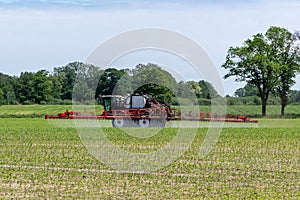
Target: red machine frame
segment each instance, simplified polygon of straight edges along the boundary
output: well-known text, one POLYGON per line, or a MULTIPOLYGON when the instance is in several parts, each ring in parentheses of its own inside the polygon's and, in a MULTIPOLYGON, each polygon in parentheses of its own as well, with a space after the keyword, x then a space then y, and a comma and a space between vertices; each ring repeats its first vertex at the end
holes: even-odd
POLYGON ((45 119, 101 119, 105 120, 122 119, 136 120, 145 119, 151 119, 171 121, 179 120, 196 121, 206 121, 225 122, 229 122, 252 123, 258 123, 258 120, 253 120, 243 115, 234 116, 228 114, 224 116, 220 116, 216 114, 212 115, 211 113, 207 113, 201 112, 198 115, 193 113, 192 111, 189 111, 188 114, 183 116, 179 113, 178 117, 174 115, 172 116, 168 116, 160 110, 153 115, 145 115, 145 113, 151 113, 153 110, 149 108, 143 108, 139 109, 129 109, 119 110, 103 111, 102 115, 97 115, 94 113, 83 113, 71 111, 66 110, 66 111, 57 115, 45 115, 45 119))

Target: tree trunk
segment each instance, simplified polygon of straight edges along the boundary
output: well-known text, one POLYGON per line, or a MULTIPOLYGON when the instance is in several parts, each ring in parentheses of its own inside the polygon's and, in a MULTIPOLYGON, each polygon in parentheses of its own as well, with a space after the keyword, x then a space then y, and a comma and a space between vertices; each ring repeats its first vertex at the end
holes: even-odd
POLYGON ((266 99, 262 99, 262 116, 265 117, 266 115, 266 114, 267 100, 266 99))
POLYGON ((285 105, 282 104, 281 107, 281 117, 284 117, 285 113, 285 105))
POLYGON ((281 117, 284 117, 285 113, 285 108, 288 104, 288 95, 285 93, 280 95, 281 103, 281 117))

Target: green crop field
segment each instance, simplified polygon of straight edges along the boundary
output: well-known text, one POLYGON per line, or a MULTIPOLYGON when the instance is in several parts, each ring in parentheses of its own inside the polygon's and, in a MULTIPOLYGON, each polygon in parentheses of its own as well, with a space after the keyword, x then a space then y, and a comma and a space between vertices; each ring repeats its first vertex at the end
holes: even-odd
MULTIPOLYGON (((218 142, 212 151, 206 157, 199 159, 198 154, 208 128, 199 128, 192 144, 186 152, 171 164, 157 171, 143 174, 125 173, 112 169, 93 157, 83 145, 77 132, 70 121, 66 120, 71 125, 66 128, 47 120, 36 118, 1 118, 0 126, 0 199, 86 199, 90 198, 95 199, 300 199, 300 119, 261 119, 257 128, 242 127, 236 128, 229 128, 225 125, 218 142)), ((165 144, 176 134, 177 128, 166 128, 160 131, 157 135, 150 138, 132 138, 118 129, 110 128, 103 128, 107 137, 113 143, 129 151, 151 152, 165 144)), ((183 134, 189 134, 192 129, 183 127, 183 134)), ((142 134, 146 129, 136 129, 137 132, 142 134)), ((47 112, 53 108, 46 107, 47 112)))
MULTIPOLYGON (((65 112, 68 108, 68 110, 72 110, 72 105, 4 105, 0 106, 0 118, 10 118, 8 117, 21 118, 42 117, 47 114, 50 115, 55 115, 59 113, 65 112)), ((95 107, 95 111, 100 113, 100 112, 103 108, 102 106, 98 105, 96 106, 95 107)), ((94 107, 88 106, 83 106, 82 110, 83 109, 85 108, 89 110, 94 107)))

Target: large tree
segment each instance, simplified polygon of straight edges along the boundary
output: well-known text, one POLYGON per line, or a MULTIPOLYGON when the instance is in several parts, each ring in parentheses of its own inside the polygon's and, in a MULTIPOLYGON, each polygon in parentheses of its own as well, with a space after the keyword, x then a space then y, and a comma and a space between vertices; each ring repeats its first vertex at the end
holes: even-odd
POLYGON ((78 70, 82 64, 81 62, 74 62, 66 65, 66 66, 54 68, 54 75, 58 77, 58 78, 61 82, 61 99, 65 100, 66 99, 70 100, 72 99, 73 89, 75 83, 78 70))
POLYGON ((281 102, 281 115, 284 116, 285 112, 285 107, 287 106, 289 99, 289 95, 291 86, 295 84, 295 80, 294 79, 300 68, 300 56, 299 37, 297 37, 297 33, 293 34, 289 32, 285 29, 276 27, 272 27, 268 33, 270 38, 277 38, 272 40, 270 44, 273 50, 272 57, 276 62, 280 63, 280 67, 278 77, 280 82, 274 89, 275 94, 279 95, 281 102))
POLYGON ((212 84, 204 80, 200 80, 198 83, 201 89, 201 93, 202 92, 200 97, 206 99, 211 99, 215 98, 220 97, 220 96, 212 84))
POLYGON ((17 91, 18 95, 18 99, 20 100, 20 103, 47 103, 51 98, 52 86, 52 82, 49 78, 49 72, 45 70, 41 70, 35 73, 31 72, 27 72, 21 73, 21 74, 18 81, 18 87, 17 91))
POLYGON ((171 103, 175 94, 177 83, 175 79, 170 73, 156 65, 156 64, 149 63, 146 65, 140 64, 135 67, 132 71, 132 85, 134 92, 138 93, 142 93, 151 95, 158 100, 161 101, 168 103, 171 103))
MULTIPOLYGON (((194 97, 193 96, 195 97, 196 94, 195 94, 193 89, 189 83, 187 82, 181 81, 177 83, 176 88, 176 97, 181 98, 185 98, 189 99, 194 97)), ((201 88, 200 91, 201 93, 201 88)))
POLYGON ((18 80, 17 95, 17 97, 20 103, 35 103, 35 100, 33 99, 34 91, 34 81, 33 83, 34 77, 34 73, 32 72, 22 72, 18 80))
POLYGON ((76 80, 74 83, 73 91, 72 100, 77 103, 93 104, 98 96, 96 92, 97 90, 99 80, 102 72, 104 71, 100 69, 100 68, 90 64, 84 63, 82 63, 78 66, 77 71, 76 80))
MULTIPOLYGON (((282 59, 277 57, 278 53, 280 50, 280 45, 286 45, 287 41, 280 35, 285 35, 289 32, 285 29, 276 27, 270 27, 264 35, 260 33, 255 35, 251 39, 247 39, 244 44, 240 47, 229 47, 228 53, 226 57, 226 62, 221 66, 230 71, 226 74, 224 78, 235 76, 237 81, 245 81, 251 85, 257 86, 258 91, 260 99, 261 97, 262 109, 262 116, 266 116, 266 110, 268 97, 275 87, 281 84, 280 73, 282 73, 283 63, 282 59)), ((287 56, 291 58, 288 54, 287 56)))
POLYGON ((253 86, 249 84, 246 84, 243 88, 239 88, 235 91, 234 96, 237 97, 245 97, 254 96, 258 96, 258 92, 257 87, 253 86))
POLYGON ((202 96, 201 97, 202 93, 202 87, 200 87, 199 83, 195 81, 188 81, 187 83, 190 88, 190 92, 196 96, 197 98, 201 98, 202 96))
POLYGON ((122 84, 118 82, 122 79, 121 83, 122 82, 126 82, 124 78, 124 77, 128 77, 128 74, 124 71, 126 70, 120 70, 113 68, 109 68, 104 70, 100 77, 96 91, 96 96, 103 95, 109 95, 113 94, 124 95, 123 86, 126 84, 124 83, 122 84))
POLYGON ((11 76, 0 73, 0 88, 2 92, 2 98, 1 103, 4 104, 16 104, 18 103, 16 97, 15 91, 17 80, 17 78, 15 77, 11 77, 11 76))

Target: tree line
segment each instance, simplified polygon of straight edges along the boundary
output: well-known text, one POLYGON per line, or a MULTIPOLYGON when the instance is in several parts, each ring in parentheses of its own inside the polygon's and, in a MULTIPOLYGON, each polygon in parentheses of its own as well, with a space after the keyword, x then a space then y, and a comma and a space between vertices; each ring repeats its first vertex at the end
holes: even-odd
MULTIPOLYGON (((240 88, 237 89, 232 96, 227 95, 226 98, 227 105, 261 105, 261 101, 258 90, 255 86, 248 84, 247 83, 244 87, 240 88)), ((300 105, 300 91, 298 90, 291 90, 289 91, 288 100, 288 104, 295 105, 300 105)), ((273 93, 272 92, 269 96, 267 103, 269 105, 281 105, 281 100, 279 96, 273 93)))
POLYGON ((130 93, 148 94, 154 96, 157 100, 172 104, 185 104, 189 105, 199 103, 203 105, 210 105, 210 99, 220 97, 217 92, 211 84, 204 80, 196 81, 178 81, 169 73, 158 66, 150 63, 146 65, 140 64, 132 69, 123 69, 109 68, 104 70, 92 65, 80 62, 74 62, 61 67, 54 68, 52 72, 45 70, 40 70, 36 72, 23 72, 18 76, 9 76, 0 72, 0 105, 23 104, 23 105, 34 104, 72 104, 73 99, 81 103, 90 104, 99 102, 99 98, 103 95, 109 95, 113 94, 124 95, 130 93))
MULTIPOLYGON (((0 105, 25 104, 23 105, 34 104, 72 104, 74 90, 78 94, 74 96, 80 97, 79 101, 86 104, 93 103, 99 103, 100 96, 104 95, 117 94, 124 95, 128 93, 139 93, 150 94, 160 101, 163 101, 175 105, 211 105, 211 99, 221 98, 211 83, 203 80, 197 81, 176 81, 171 74, 154 64, 138 65, 133 70, 109 68, 102 70, 98 67, 80 62, 74 62, 61 67, 54 68, 53 72, 42 70, 35 72, 23 72, 18 76, 11 76, 0 73, 0 105), (80 71, 84 69, 90 70, 84 74, 90 77, 82 80, 78 79, 80 71), (96 86, 92 86, 91 82, 96 83, 96 86), (92 102, 91 99, 96 99, 92 102)), ((259 93, 256 87, 248 83, 245 87, 237 89, 232 97, 228 95, 225 97, 228 105, 261 105, 259 93)), ((300 91, 294 90, 289 91, 289 103, 296 104, 300 104, 300 91)), ((272 93, 268 100, 268 105, 280 105, 280 98, 272 93)))

